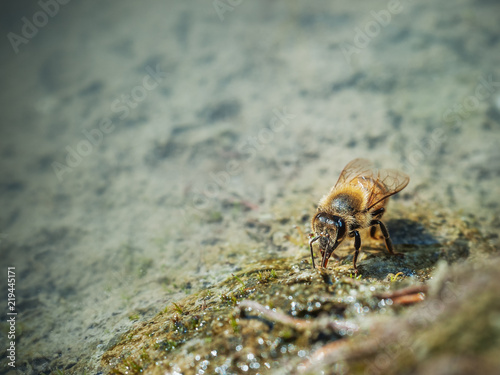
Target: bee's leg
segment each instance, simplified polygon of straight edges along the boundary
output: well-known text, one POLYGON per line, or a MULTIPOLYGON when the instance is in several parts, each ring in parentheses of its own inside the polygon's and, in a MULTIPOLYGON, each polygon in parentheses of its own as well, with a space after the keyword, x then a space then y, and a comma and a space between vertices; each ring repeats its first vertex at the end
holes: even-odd
MULTIPOLYGON (((382 216, 385 211, 385 208, 383 207, 381 208, 376 210, 372 212, 372 217, 376 219, 381 219, 382 216)), ((372 226, 370 229, 370 234, 371 238, 376 239, 376 240, 381 239, 377 236, 376 235, 376 231, 377 227, 376 226, 372 226)))
POLYGON ((355 242, 354 243, 355 248, 355 252, 353 260, 353 264, 355 272, 356 273, 358 273, 357 265, 356 264, 359 253, 359 252, 361 245, 361 239, 358 231, 354 231, 355 242))
POLYGON ((386 247, 389 253, 392 255, 404 256, 405 255, 401 253, 397 253, 394 251, 394 247, 389 235, 389 233, 386 226, 379 220, 372 220, 371 224, 372 226, 379 225, 380 228, 384 237, 386 247))

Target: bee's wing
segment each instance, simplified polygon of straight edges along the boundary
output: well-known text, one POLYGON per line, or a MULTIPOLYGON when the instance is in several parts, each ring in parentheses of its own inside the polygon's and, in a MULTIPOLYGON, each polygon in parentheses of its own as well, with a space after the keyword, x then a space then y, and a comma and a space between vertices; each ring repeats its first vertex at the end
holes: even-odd
POLYGON ((364 177, 367 179, 374 178, 376 175, 373 165, 369 160, 365 159, 358 158, 353 160, 347 164, 341 173, 337 182, 333 188, 334 189, 342 185, 351 183, 352 182, 360 177, 364 177))
POLYGON ((369 210, 380 202, 388 197, 397 193, 403 189, 408 185, 410 178, 406 173, 393 169, 385 169, 377 171, 376 175, 377 175, 369 198, 367 204, 369 210))
POLYGON ((366 159, 355 159, 347 164, 340 176, 336 184, 332 190, 346 184, 361 186, 366 190, 371 192, 367 203, 368 210, 390 196, 402 190, 409 182, 409 176, 402 172, 392 169, 388 169, 376 170, 371 162, 366 159))

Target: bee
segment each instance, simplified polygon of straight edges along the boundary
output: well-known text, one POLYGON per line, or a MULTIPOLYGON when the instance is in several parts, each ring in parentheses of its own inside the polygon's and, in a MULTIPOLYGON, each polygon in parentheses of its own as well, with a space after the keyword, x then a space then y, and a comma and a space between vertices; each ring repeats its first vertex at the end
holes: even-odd
POLYGON ((313 269, 315 266, 313 248, 313 243, 318 241, 319 247, 322 257, 321 267, 325 268, 334 251, 346 237, 354 238, 355 251, 353 260, 354 272, 358 272, 356 264, 361 244, 360 230, 370 228, 371 237, 377 239, 375 235, 377 227, 380 227, 388 252, 392 255, 404 256, 401 253, 396 253, 387 229, 381 219, 384 213, 389 197, 397 193, 406 187, 409 182, 409 176, 402 172, 392 169, 375 170, 371 162, 365 159, 355 159, 346 165, 338 180, 329 193, 320 200, 316 213, 312 219, 311 224, 312 229, 311 238, 309 242, 313 269))

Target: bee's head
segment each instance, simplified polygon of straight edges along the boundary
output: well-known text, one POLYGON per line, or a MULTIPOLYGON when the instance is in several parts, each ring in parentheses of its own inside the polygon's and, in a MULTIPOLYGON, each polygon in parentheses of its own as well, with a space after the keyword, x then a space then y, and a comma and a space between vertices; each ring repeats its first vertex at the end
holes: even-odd
POLYGON ((312 218, 312 231, 311 238, 309 242, 313 268, 315 267, 313 250, 312 245, 314 241, 319 241, 319 247, 322 254, 322 267, 326 267, 328 260, 333 252, 344 238, 346 233, 346 227, 345 222, 341 217, 328 214, 324 212, 319 212, 312 218))
POLYGON ((319 212, 312 218, 312 230, 314 235, 320 237, 319 242, 322 249, 328 249, 328 242, 333 241, 332 245, 337 244, 342 241, 346 233, 346 228, 345 221, 341 217, 333 215, 328 214, 324 212, 319 212))

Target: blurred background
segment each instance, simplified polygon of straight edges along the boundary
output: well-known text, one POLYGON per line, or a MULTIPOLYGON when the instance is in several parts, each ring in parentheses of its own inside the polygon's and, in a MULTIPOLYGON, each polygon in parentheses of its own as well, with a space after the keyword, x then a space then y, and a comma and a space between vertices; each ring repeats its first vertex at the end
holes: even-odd
POLYGON ((220 280, 246 263, 261 258, 295 255, 297 247, 282 246, 283 233, 268 233, 269 244, 252 238, 254 224, 283 220, 306 230, 317 200, 331 188, 345 164, 356 157, 370 158, 377 166, 405 170, 411 177, 410 185, 397 197, 402 207, 450 208, 458 215, 473 215, 485 230, 497 231, 500 164, 500 57, 499 2, 486 0, 430 1, 250 1, 246 0, 114 2, 66 0, 8 1, 1 6, 0 212, 1 290, 7 290, 6 267, 16 267, 17 361, 20 372, 35 374, 57 368, 70 368, 79 361, 87 361, 90 369, 97 369, 100 357, 137 319, 144 320, 162 310, 169 302, 220 280))

